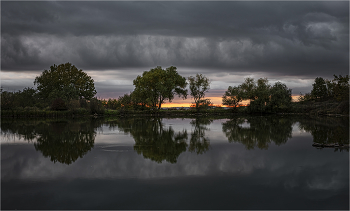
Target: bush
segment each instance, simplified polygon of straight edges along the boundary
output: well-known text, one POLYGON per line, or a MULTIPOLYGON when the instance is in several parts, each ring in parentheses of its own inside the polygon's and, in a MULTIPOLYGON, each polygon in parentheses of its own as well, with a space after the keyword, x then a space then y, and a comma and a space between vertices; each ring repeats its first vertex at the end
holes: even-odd
POLYGON ((105 109, 103 105, 100 100, 96 99, 98 98, 94 98, 90 100, 90 110, 91 114, 103 114, 105 109))
POLYGON ((72 111, 74 111, 80 107, 80 103, 79 100, 70 100, 67 104, 68 109, 72 111))
POLYGON ((109 109, 105 110, 105 115, 111 115, 109 116, 115 115, 119 115, 120 112, 117 110, 112 110, 109 109))
POLYGON ((67 107, 64 101, 60 98, 56 98, 52 103, 51 108, 53 110, 57 110, 55 111, 62 110, 67 110, 67 107))
POLYGON ((78 108, 74 110, 73 114, 78 115, 88 115, 89 113, 87 109, 83 108, 78 108))
POLYGON ((80 99, 79 101, 81 109, 82 108, 88 109, 89 108, 88 103, 86 99, 80 99))

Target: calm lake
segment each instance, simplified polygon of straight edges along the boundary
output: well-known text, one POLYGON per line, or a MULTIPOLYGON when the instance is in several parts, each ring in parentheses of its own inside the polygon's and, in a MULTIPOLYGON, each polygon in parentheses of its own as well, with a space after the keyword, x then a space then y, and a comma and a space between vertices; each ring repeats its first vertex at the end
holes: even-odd
POLYGON ((2 119, 1 126, 1 209, 85 209, 231 209, 279 209, 296 210, 323 209, 327 210, 338 209, 349 210, 349 147, 317 148, 311 145, 317 143, 330 143, 349 144, 349 118, 313 118, 306 116, 240 116, 229 119, 203 117, 183 118, 161 118, 145 117, 54 119, 2 119))

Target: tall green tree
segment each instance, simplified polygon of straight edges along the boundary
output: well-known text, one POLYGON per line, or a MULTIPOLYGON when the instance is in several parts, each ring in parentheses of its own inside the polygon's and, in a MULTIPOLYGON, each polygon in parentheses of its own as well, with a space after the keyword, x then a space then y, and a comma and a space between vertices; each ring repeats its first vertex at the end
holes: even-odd
POLYGON ((117 109, 121 107, 121 105, 120 101, 116 100, 118 99, 113 99, 109 98, 106 104, 106 105, 108 109, 113 109, 113 110, 117 109))
POLYGON ((273 86, 270 91, 270 100, 268 104, 269 108, 273 111, 275 111, 279 112, 287 109, 290 107, 292 99, 291 94, 292 90, 290 89, 284 84, 280 82, 276 82, 273 86))
POLYGON ((119 97, 118 100, 118 101, 121 105, 121 108, 125 109, 132 108, 132 98, 130 94, 124 94, 124 95, 119 97))
POLYGON ((254 111, 258 111, 261 112, 266 110, 266 106, 270 99, 270 90, 271 86, 268 82, 268 79, 266 78, 261 78, 257 80, 257 83, 251 93, 252 93, 251 99, 255 99, 250 103, 250 109, 254 111))
POLYGON ((166 99, 171 103, 176 94, 180 97, 186 99, 187 95, 187 90, 185 89, 187 85, 186 78, 180 76, 176 70, 177 68, 173 66, 163 69, 159 65, 157 67, 148 71, 143 72, 142 76, 138 76, 133 82, 135 88, 133 92, 136 98, 140 101, 146 104, 151 107, 160 109, 162 104, 166 99))
POLYGON ((145 89, 142 91, 143 90, 139 89, 140 88, 136 89, 130 94, 131 96, 132 103, 134 107, 134 109, 141 110, 143 110, 149 105, 147 101, 147 93, 145 89))
POLYGON ((334 98, 339 101, 349 101, 349 90, 350 86, 349 81, 349 75, 343 76, 339 75, 339 76, 334 75, 333 84, 333 88, 334 98))
POLYGON ((242 90, 241 86, 235 86, 233 87, 229 86, 227 91, 225 91, 225 93, 222 98, 222 104, 225 105, 232 107, 233 107, 235 111, 235 109, 238 105, 243 99, 241 95, 242 90))
POLYGON ((282 110, 286 110, 290 106, 291 100, 291 90, 284 84, 280 82, 276 82, 273 87, 270 85, 267 78, 261 78, 256 81, 252 78, 246 78, 244 83, 236 87, 232 87, 230 86, 223 96, 223 105, 236 106, 238 105, 238 103, 244 100, 250 100, 249 110, 253 112, 261 112, 282 110))
POLYGON ((201 103, 206 102, 208 101, 204 99, 205 95, 205 93, 209 91, 210 87, 210 82, 208 78, 201 74, 196 74, 196 76, 195 77, 191 76, 188 78, 190 87, 190 93, 192 97, 193 97, 195 102, 196 108, 198 110, 201 103))
POLYGON ((94 80, 84 72, 80 68, 80 70, 70 63, 64 63, 66 64, 55 65, 51 66, 49 70, 44 70, 41 75, 35 78, 34 84, 37 85, 37 89, 41 98, 46 99, 52 100, 57 98, 61 98, 67 101, 74 99, 92 99, 96 93, 94 85, 94 80))
POLYGON ((242 92, 240 92, 243 99, 255 100, 256 96, 255 95, 256 84, 253 78, 248 77, 248 78, 245 79, 245 82, 240 85, 241 90, 240 91, 242 92))
POLYGON ((3 91, 3 89, 1 89, 1 109, 4 110, 12 110, 16 107, 18 106, 17 100, 17 94, 14 92, 3 91))
POLYGON ((37 99, 37 90, 36 90, 33 88, 25 87, 22 91, 18 91, 17 98, 19 106, 24 107, 30 107, 34 106, 38 103, 36 97, 37 99))
POLYGON ((326 81, 321 77, 317 77, 312 85, 313 89, 312 87, 311 95, 316 99, 325 99, 327 96, 327 88, 326 81))

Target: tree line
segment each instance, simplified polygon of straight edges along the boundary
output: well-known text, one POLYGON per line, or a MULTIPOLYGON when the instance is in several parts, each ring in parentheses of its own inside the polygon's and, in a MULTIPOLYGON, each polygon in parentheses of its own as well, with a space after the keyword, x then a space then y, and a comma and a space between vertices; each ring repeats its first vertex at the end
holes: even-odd
POLYGON ((338 76, 333 74, 334 78, 332 80, 324 79, 321 77, 317 77, 312 85, 312 89, 310 93, 306 93, 304 96, 301 92, 300 94, 299 101, 304 102, 317 100, 318 101, 332 100, 343 101, 349 101, 349 75, 344 76, 340 75, 338 76))
POLYGON ((1 88, 1 110, 19 110, 24 109, 28 112, 35 109, 60 111, 61 110, 75 110, 79 109, 88 110, 95 113, 100 103, 94 96, 97 92, 94 86, 94 80, 80 69, 80 70, 70 63, 64 63, 66 64, 55 65, 51 66, 49 70, 44 70, 41 74, 35 78, 34 83, 38 88, 33 88, 27 87, 22 90, 15 92, 6 91, 1 88))
MULTIPOLYGON (((104 109, 121 110, 159 110, 165 102, 171 102, 177 96, 185 99, 190 95, 194 101, 191 107, 198 111, 213 105, 210 99, 205 98, 205 94, 210 90, 210 81, 206 76, 199 74, 185 78, 178 73, 176 67, 172 66, 164 69, 158 66, 137 76, 133 81, 134 90, 128 94, 125 94, 117 99, 100 100, 95 97, 97 92, 94 86, 94 80, 80 69, 80 70, 70 63, 51 66, 49 70, 44 70, 41 74, 35 78, 34 83, 38 88, 25 87, 22 91, 12 92, 1 90, 1 110, 27 109, 68 110, 76 111, 82 110, 91 113, 104 113, 104 109)), ((290 111, 292 104, 291 90, 284 83, 278 82, 270 84, 267 78, 261 78, 257 80, 253 78, 247 77, 243 83, 237 86, 229 86, 222 97, 222 104, 232 108, 232 112, 237 112, 237 108, 241 105, 243 101, 249 101, 249 106, 245 107, 248 112, 262 112, 266 113, 281 112, 286 112, 290 111)), ((339 101, 349 101, 349 76, 334 75, 334 80, 329 80, 318 77, 316 78, 311 92, 300 96, 299 101, 301 102, 329 100, 331 99, 339 101)))
POLYGON ((181 97, 182 99, 186 99, 188 95, 188 91, 186 88, 189 84, 190 94, 194 100, 193 106, 198 110, 212 104, 209 99, 205 99, 205 94, 210 88, 210 82, 208 78, 201 74, 196 74, 196 76, 190 76, 187 80, 176 71, 177 67, 172 66, 163 70, 159 65, 157 67, 148 71, 144 71, 142 75, 133 80, 133 84, 136 88, 129 94, 125 94, 117 99, 112 99, 104 100, 103 103, 109 109, 133 109, 137 110, 154 109, 160 109, 162 104, 167 101, 171 103, 175 96, 181 97))
POLYGON ((270 85, 267 78, 261 78, 256 81, 252 78, 245 78, 245 82, 238 86, 233 87, 229 86, 222 99, 224 105, 226 105, 235 108, 244 100, 249 100, 249 110, 253 112, 270 112, 277 111, 275 112, 283 111, 287 109, 291 106, 292 98, 291 96, 292 90, 290 89, 284 84, 280 82, 276 82, 274 85, 270 85))

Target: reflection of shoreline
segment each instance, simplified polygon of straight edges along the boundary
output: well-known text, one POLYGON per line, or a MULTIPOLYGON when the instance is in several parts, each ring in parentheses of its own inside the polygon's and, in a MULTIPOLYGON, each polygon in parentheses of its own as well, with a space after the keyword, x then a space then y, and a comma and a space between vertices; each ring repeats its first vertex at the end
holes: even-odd
MULTIPOLYGON (((91 133, 98 134, 94 131, 99 130, 103 132, 103 127, 112 128, 114 124, 118 130, 121 129, 118 133, 107 133, 109 142, 114 144, 119 134, 123 136, 125 132, 130 133, 131 136, 126 136, 124 140, 133 141, 137 138, 145 142, 147 144, 134 144, 134 149, 138 151, 147 158, 154 156, 154 161, 161 162, 167 157, 167 162, 175 163, 179 155, 187 151, 202 154, 207 152, 210 148, 210 141, 206 131, 210 129, 212 121, 220 117, 214 118, 202 116, 198 116, 185 118, 191 120, 188 127, 181 127, 177 132, 171 127, 166 126, 162 118, 157 117, 147 118, 142 117, 134 118, 100 118, 94 119, 90 118, 70 120, 62 119, 54 120, 50 119, 44 120, 32 120, 14 119, 3 121, 1 127, 1 137, 8 137, 8 140, 16 140, 13 143, 1 141, 1 145, 8 144, 17 144, 26 143, 35 144, 36 149, 40 150, 45 156, 49 156, 55 162, 71 163, 81 156, 75 156, 67 160, 59 158, 58 154, 54 155, 58 149, 62 154, 65 150, 69 154, 79 154, 83 147, 73 150, 68 149, 69 144, 75 143, 79 145, 74 139, 85 137, 84 133, 91 133), (54 140, 48 144, 42 142, 43 139, 54 140), (191 134, 186 132, 191 127, 191 134), (61 126, 52 126, 56 124, 61 124, 61 126), (44 135, 49 132, 53 135, 44 135), (169 138, 169 142, 163 141, 169 138), (70 139, 74 141, 63 141, 70 139), (41 150, 48 150, 45 153, 41 150), (37 139, 41 139, 39 144, 37 139)), ((271 144, 283 145, 291 138, 293 130, 293 124, 298 123, 299 129, 311 134, 315 143, 324 144, 349 144, 349 127, 348 118, 309 117, 291 116, 286 116, 238 116, 221 124, 221 128, 216 128, 223 133, 229 142, 235 142, 243 144, 248 149, 268 149, 271 144)), ((86 148, 92 148, 93 144, 88 144, 86 148)))
POLYGON ((334 151, 345 151, 349 151, 349 144, 349 118, 336 118, 319 117, 312 119, 308 119, 304 118, 299 120, 299 128, 305 131, 310 133, 313 137, 313 143, 314 141, 313 147, 319 149, 326 148, 334 148, 334 151))
POLYGON ((23 139, 22 144, 26 142, 34 145, 35 149, 43 154, 44 157, 48 157, 53 162, 60 162, 68 165, 74 163, 78 158, 82 158, 85 154, 93 148, 96 135, 95 129, 101 126, 102 122, 101 120, 89 119, 60 119, 52 120, 54 119, 36 120, 34 119, 29 121, 24 120, 2 122, 1 127, 1 136, 12 136, 15 138, 23 139))
POLYGON ((248 150, 256 147, 260 149, 268 149, 269 145, 273 142, 277 145, 285 144, 288 139, 292 137, 293 128, 293 124, 298 123, 300 130, 311 134, 316 147, 320 148, 325 147, 331 147, 338 148, 342 150, 348 151, 349 147, 341 147, 349 145, 349 118, 310 117, 300 116, 274 116, 263 116, 259 117, 248 116, 244 117, 239 117, 233 118, 222 124, 222 129, 229 142, 236 142, 244 144, 248 150), (250 125, 248 127, 244 125, 250 125))
POLYGON ((349 147, 350 145, 348 144, 339 144, 341 145, 337 144, 324 144, 320 143, 322 144, 318 143, 315 143, 311 146, 320 147, 341 147, 339 148, 344 147, 342 148, 349 147))
POLYGON ((241 143, 245 145, 246 149, 251 150, 256 147, 260 149, 268 149, 270 144, 273 143, 279 146, 286 143, 292 137, 292 133, 293 129, 292 126, 294 122, 288 118, 277 118, 269 116, 264 116, 262 117, 253 117, 233 118, 222 124, 222 130, 228 139, 229 142, 236 142, 241 143), (250 125, 248 127, 244 125, 250 125))
POLYGON ((333 148, 335 153, 336 152, 339 150, 339 152, 342 152, 344 150, 348 152, 349 152, 349 149, 350 145, 348 144, 327 144, 319 143, 316 143, 312 144, 312 146, 318 149, 329 148, 333 148))
POLYGON ((108 122, 111 129, 117 128, 125 133, 129 133, 135 142, 134 146, 134 150, 145 158, 160 163, 164 161, 171 163, 176 163, 178 158, 182 153, 187 151, 202 154, 209 150, 210 141, 204 132, 209 129, 204 126, 207 125, 211 125, 212 120, 205 118, 199 118, 193 119, 190 123, 193 129, 190 140, 188 137, 187 129, 183 128, 182 131, 176 132, 174 130, 171 126, 167 127, 164 123, 162 118, 153 117, 155 118, 127 118, 117 119, 108 122))

